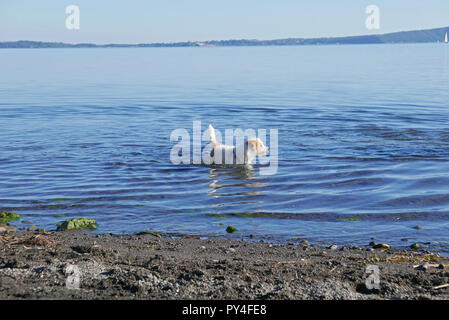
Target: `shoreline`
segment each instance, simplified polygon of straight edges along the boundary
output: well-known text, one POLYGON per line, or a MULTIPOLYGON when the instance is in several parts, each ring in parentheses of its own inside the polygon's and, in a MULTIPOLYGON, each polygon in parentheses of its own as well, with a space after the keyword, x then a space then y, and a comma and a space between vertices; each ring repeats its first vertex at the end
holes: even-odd
POLYGON ((0 41, 0 49, 19 48, 31 49, 40 48, 155 48, 200 47, 236 47, 283 46, 339 45, 388 44, 430 43, 444 43, 444 32, 448 31, 448 26, 428 29, 406 30, 384 33, 351 35, 347 36, 328 36, 301 38, 302 37, 292 37, 269 39, 237 39, 215 40, 206 40, 167 42, 137 43, 105 43, 101 44, 97 43, 68 43, 55 41, 51 42, 47 41, 27 40, 0 41))
POLYGON ((203 299, 207 300, 226 299, 285 299, 290 300, 313 299, 317 300, 326 299, 449 299, 449 259, 434 253, 422 253, 393 249, 373 249, 302 244, 277 244, 215 238, 203 239, 196 237, 172 238, 155 234, 133 235, 95 234, 80 231, 69 231, 42 233, 31 231, 16 231, 3 225, 4 230, 0 234, 0 299, 203 299), (369 290, 365 284, 370 274, 366 272, 369 265, 379 267, 379 289, 369 290), (74 274, 69 271, 74 265, 79 275, 79 288, 70 288, 74 274))

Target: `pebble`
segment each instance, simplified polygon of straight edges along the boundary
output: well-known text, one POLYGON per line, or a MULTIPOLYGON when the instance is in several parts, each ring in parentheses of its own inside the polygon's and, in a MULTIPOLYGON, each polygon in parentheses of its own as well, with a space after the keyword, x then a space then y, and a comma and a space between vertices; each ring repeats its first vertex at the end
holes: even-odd
POLYGON ((383 243, 379 243, 381 244, 377 244, 372 247, 375 249, 389 249, 391 248, 390 245, 383 243))
POLYGON ((334 244, 334 245, 329 246, 328 249, 333 250, 337 250, 338 248, 338 246, 334 244))
POLYGON ((196 269, 192 271, 192 275, 194 275, 198 277, 201 277, 206 274, 200 269, 196 269))
POLYGON ((0 232, 16 231, 16 228, 12 227, 8 225, 1 225, 0 228, 0 232))

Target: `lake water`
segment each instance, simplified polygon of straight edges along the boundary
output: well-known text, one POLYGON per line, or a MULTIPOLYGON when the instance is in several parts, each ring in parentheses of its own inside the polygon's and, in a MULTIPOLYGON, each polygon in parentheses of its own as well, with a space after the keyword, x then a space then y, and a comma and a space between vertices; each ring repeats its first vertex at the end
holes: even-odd
MULTIPOLYGON (((246 239, 284 241, 294 238, 306 239, 310 242, 367 245, 374 236, 377 241, 405 247, 416 241, 447 253, 449 242, 449 47, 441 44, 188 48, 65 49, 7 49, 0 52, 0 211, 16 211, 39 227, 52 231, 61 220, 76 217, 92 217, 100 223, 97 232, 132 233, 144 230, 246 239), (171 164, 169 156, 172 145, 170 134, 174 129, 185 128, 191 132, 193 120, 200 120, 204 131, 210 122, 218 129, 279 129, 279 165, 277 174, 262 177, 256 164, 252 170, 171 164), (228 224, 239 229, 235 234, 226 234, 228 224)), ((21 227, 29 226, 20 220, 12 224, 21 227)))

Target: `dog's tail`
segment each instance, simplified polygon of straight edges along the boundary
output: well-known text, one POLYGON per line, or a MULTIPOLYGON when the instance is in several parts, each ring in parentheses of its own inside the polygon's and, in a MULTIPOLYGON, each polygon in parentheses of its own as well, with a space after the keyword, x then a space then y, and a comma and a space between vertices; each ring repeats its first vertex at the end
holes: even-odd
POLYGON ((210 124, 208 128, 209 132, 210 140, 211 142, 213 147, 215 147, 220 144, 217 142, 215 134, 215 130, 211 124, 210 124))

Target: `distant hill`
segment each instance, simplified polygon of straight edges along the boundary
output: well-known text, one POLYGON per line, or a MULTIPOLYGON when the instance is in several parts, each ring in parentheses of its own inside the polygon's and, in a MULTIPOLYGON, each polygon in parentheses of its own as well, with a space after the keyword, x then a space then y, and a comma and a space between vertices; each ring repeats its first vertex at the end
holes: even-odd
POLYGON ((293 38, 269 40, 219 40, 191 42, 132 44, 110 44, 100 45, 88 43, 71 44, 59 42, 19 41, 9 42, 0 42, 0 48, 99 48, 122 47, 190 47, 213 46, 274 46, 297 45, 309 45, 362 44, 399 43, 413 43, 440 42, 444 40, 445 33, 449 31, 449 27, 432 29, 399 32, 384 34, 341 37, 313 38, 293 38))

